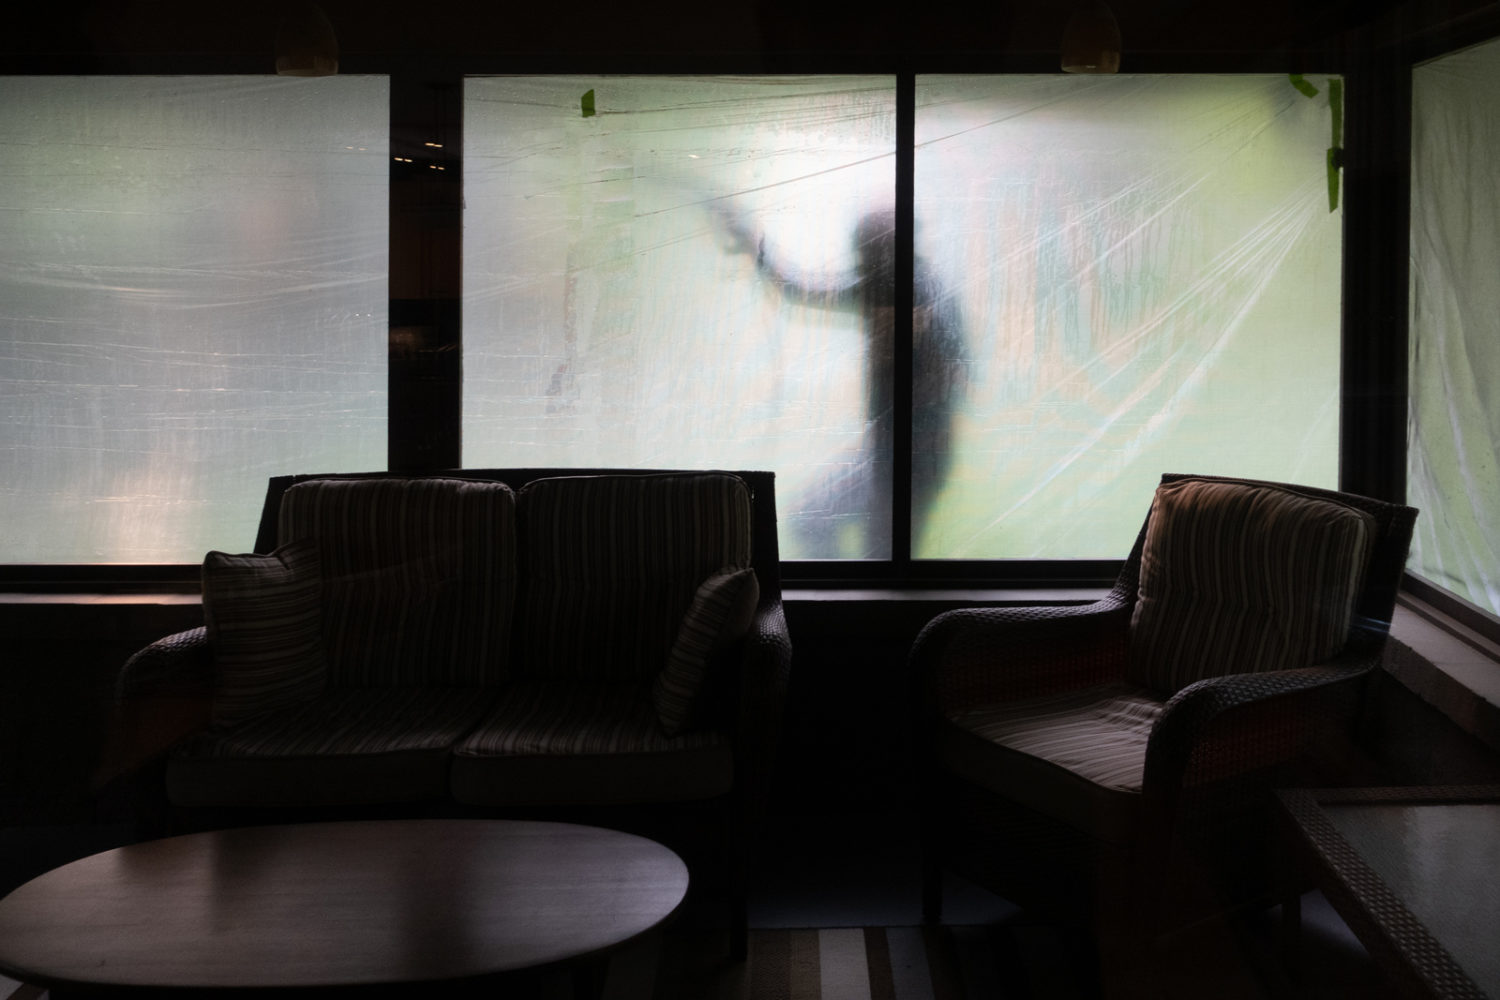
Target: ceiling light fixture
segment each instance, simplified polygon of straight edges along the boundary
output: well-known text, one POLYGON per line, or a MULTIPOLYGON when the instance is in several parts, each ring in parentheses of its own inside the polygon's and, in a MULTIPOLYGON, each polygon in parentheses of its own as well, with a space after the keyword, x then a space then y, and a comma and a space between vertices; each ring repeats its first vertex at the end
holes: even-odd
POLYGON ((314 2, 295 2, 289 5, 277 31, 275 46, 275 65, 277 74, 292 76, 334 76, 338 70, 339 48, 331 23, 314 2))
POLYGON ((1121 55, 1121 36, 1118 24, 1111 10, 1103 0, 1078 0, 1064 31, 1061 54, 1061 70, 1072 73, 1109 74, 1118 72, 1121 55))

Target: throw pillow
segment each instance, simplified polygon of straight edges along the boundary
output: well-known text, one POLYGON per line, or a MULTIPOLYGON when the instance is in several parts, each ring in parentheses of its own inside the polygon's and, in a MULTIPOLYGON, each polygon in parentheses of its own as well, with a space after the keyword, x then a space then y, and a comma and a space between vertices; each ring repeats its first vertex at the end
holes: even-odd
POLYGON ((326 682, 326 665, 322 642, 320 561, 317 544, 309 539, 286 543, 270 554, 233 555, 215 551, 207 553, 202 568, 203 607, 207 634, 215 665, 216 681, 212 707, 213 723, 223 727, 319 695, 326 682))
POLYGON ((1268 485, 1189 479, 1160 486, 1155 496, 1141 557, 1139 590, 1131 624, 1130 678, 1166 696, 1204 677, 1311 666, 1335 656, 1344 646, 1374 541, 1374 521, 1370 514, 1341 502, 1268 485))
POLYGON ((714 655, 744 635, 749 627, 759 600, 758 582, 753 569, 725 568, 713 574, 700 585, 681 623, 666 665, 657 676, 653 689, 653 701, 664 732, 669 736, 677 736, 692 720, 696 703, 704 686, 708 665, 714 655))

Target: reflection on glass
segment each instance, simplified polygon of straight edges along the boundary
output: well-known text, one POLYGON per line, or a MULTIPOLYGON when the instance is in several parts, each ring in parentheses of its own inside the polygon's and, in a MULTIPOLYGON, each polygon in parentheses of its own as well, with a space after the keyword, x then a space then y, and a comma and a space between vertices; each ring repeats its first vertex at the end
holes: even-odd
POLYGON ((1500 503, 1500 398, 1495 391, 1495 374, 1500 371, 1500 341, 1494 324, 1500 313, 1500 279, 1494 264, 1500 257, 1500 196, 1493 179, 1500 143, 1494 111, 1500 98, 1500 41, 1491 41, 1413 69, 1411 342, 1407 501, 1419 509, 1409 563, 1411 570, 1492 614, 1500 615, 1500 503))
POLYGON ((950 558, 1121 558, 1127 553, 1162 472, 1219 473, 1331 486, 1336 482, 1339 356, 1340 218, 1328 211, 1325 167, 1331 129, 1326 94, 1309 100, 1281 76, 917 77, 915 251, 941 281, 944 308, 962 319, 970 353, 951 436, 952 454, 936 459, 919 436, 913 462, 951 466, 926 526, 915 539, 917 556, 950 558))
POLYGON ((0 561, 15 563, 198 562, 209 548, 248 548, 253 542, 267 477, 275 474, 381 468, 385 460, 388 87, 383 78, 345 76, 315 81, 269 78, 0 78, 0 525, 0 561))
POLYGON ((464 464, 471 466, 544 465, 679 468, 768 468, 777 471, 783 554, 789 558, 881 558, 890 556, 891 330, 890 214, 894 197, 894 88, 892 78, 647 78, 471 78, 465 88, 464 383, 464 464), (591 90, 595 114, 587 115, 581 97, 591 90))

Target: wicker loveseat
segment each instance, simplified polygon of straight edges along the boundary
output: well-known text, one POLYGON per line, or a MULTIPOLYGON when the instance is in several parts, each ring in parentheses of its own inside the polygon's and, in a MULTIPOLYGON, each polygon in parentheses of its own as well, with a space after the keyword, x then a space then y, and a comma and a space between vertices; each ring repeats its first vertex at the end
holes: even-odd
POLYGON ((709 804, 726 818, 741 922, 745 832, 765 799, 792 652, 780 600, 773 476, 769 473, 536 470, 468 470, 435 476, 357 475, 277 477, 270 482, 254 556, 209 555, 204 567, 205 626, 164 638, 137 653, 125 664, 117 685, 121 724, 143 738, 167 739, 164 788, 174 810, 249 808, 269 810, 434 803, 479 810, 691 802, 709 804), (200 720, 174 733, 167 718, 200 720))

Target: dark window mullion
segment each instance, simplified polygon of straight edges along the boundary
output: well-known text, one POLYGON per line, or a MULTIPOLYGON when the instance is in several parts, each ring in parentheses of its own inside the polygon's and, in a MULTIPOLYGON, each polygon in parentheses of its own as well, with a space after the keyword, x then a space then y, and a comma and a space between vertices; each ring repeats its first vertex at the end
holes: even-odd
POLYGON ((908 578, 912 557, 912 530, 913 362, 913 313, 915 265, 914 242, 914 118, 915 100, 914 73, 903 70, 896 79, 895 185, 895 275, 894 316, 896 345, 894 371, 894 451, 892 467, 892 570, 898 578, 908 578))
POLYGON ((462 76, 446 74, 416 73, 391 76, 389 270, 388 468, 397 472, 430 472, 461 466, 462 315, 461 310, 462 217, 462 76))
POLYGON ((1409 273, 1410 135, 1411 69, 1399 48, 1387 48, 1353 57, 1347 75, 1346 142, 1342 160, 1345 185, 1340 450, 1341 489, 1402 503, 1405 496, 1405 452, 1407 409, 1407 341, 1409 273))

